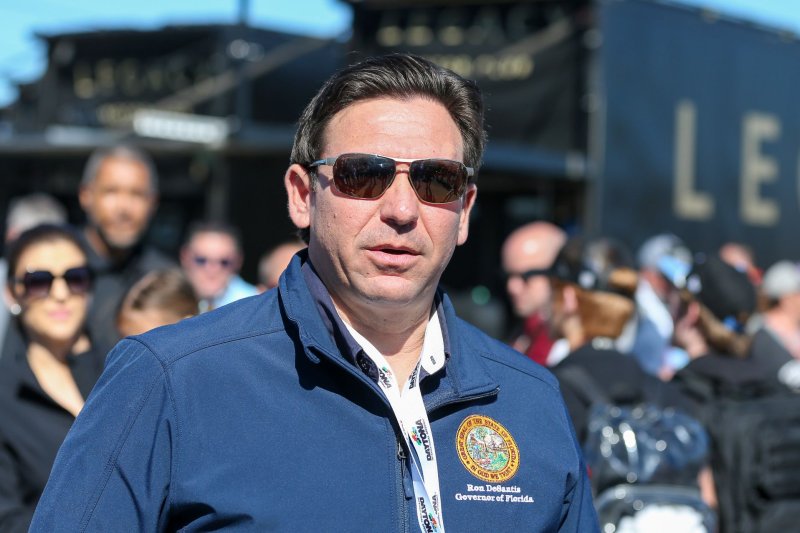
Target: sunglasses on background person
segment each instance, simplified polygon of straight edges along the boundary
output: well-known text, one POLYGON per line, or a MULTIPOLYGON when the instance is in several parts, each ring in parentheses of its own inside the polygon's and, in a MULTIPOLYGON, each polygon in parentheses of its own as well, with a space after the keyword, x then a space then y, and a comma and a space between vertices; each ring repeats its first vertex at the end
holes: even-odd
POLYGON ((232 268, 234 264, 234 260, 230 258, 226 258, 216 259, 201 255, 193 255, 192 260, 196 266, 201 267, 211 266, 216 265, 223 269, 228 270, 232 268))
POLYGON ((506 278, 504 279, 520 278, 522 281, 527 283, 530 279, 539 276, 550 276, 554 273, 552 268, 547 268, 545 269, 533 269, 522 272, 503 272, 502 275, 506 278))
POLYGON ((92 271, 86 266, 67 269, 61 276, 56 276, 52 272, 43 270, 27 272, 20 278, 15 278, 15 281, 23 286, 23 296, 27 298, 41 298, 49 296, 54 279, 63 279, 72 295, 84 295, 90 291, 92 283, 92 271))
POLYGON ((461 162, 444 159, 399 159, 374 154, 349 153, 312 162, 309 167, 324 165, 333 166, 333 182, 337 190, 348 196, 359 199, 376 199, 383 195, 393 182, 397 171, 397 163, 409 163, 408 175, 411 185, 420 201, 432 204, 445 204, 455 201, 465 193, 467 185, 474 174, 474 169, 466 166, 461 162))

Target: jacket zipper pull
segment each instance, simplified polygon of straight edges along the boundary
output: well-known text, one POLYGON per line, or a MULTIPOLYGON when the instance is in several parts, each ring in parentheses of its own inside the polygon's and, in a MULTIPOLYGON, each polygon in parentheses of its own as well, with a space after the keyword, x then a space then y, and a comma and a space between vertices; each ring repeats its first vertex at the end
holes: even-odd
POLYGON ((405 451, 402 444, 398 439, 397 444, 398 445, 397 452, 397 456, 399 460, 403 461, 407 458, 406 457, 405 451))

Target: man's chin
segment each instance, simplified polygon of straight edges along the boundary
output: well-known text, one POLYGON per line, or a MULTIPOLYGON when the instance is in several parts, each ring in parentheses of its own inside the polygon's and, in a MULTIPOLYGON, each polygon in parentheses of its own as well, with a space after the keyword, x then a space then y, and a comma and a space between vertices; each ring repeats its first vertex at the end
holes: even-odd
POLYGON ((395 306, 402 307, 413 303, 418 302, 424 291, 416 285, 404 280, 392 280, 387 283, 376 283, 364 288, 362 295, 373 304, 384 306, 395 306))
POLYGON ((130 249, 137 245, 141 237, 139 234, 131 236, 127 235, 121 236, 104 234, 103 236, 106 243, 110 248, 119 251, 125 251, 130 249))

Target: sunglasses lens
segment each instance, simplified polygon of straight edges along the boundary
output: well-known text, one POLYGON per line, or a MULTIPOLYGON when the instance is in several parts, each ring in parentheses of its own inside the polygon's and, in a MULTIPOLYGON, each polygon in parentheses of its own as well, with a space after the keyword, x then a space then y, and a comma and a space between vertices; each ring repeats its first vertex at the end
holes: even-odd
POLYGON ((365 199, 372 199, 381 196, 387 189, 392 182, 395 172, 395 162, 391 159, 379 156, 363 154, 343 154, 337 158, 333 168, 334 183, 340 192, 351 197, 365 199))
POLYGON ((440 204, 452 202, 462 196, 465 191, 467 182, 467 168, 459 162, 446 160, 427 159, 414 161, 410 167, 411 181, 419 198, 423 201, 430 203, 440 204))
POLYGON ((64 278, 70 291, 74 294, 85 294, 91 289, 91 271, 86 267, 79 267, 67 270, 64 274, 64 278))
POLYGON ((35 298, 39 298, 48 295, 54 278, 51 272, 45 271, 36 271, 34 272, 28 272, 23 276, 22 281, 26 297, 35 298))

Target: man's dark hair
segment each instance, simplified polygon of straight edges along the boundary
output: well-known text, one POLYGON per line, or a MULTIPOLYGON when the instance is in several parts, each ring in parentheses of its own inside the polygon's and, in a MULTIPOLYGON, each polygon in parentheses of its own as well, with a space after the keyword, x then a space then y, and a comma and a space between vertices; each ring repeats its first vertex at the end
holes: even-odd
POLYGON ((93 182, 97 175, 103 162, 108 159, 113 158, 117 158, 136 162, 141 164, 147 169, 152 192, 158 192, 159 186, 157 172, 152 158, 144 151, 134 146, 126 144, 117 144, 112 146, 102 147, 95 150, 90 156, 85 167, 80 184, 83 188, 93 182))
MULTIPOLYGON (((327 80, 302 113, 298 125, 291 154, 291 162, 306 166, 320 158, 327 126, 333 116, 356 102, 376 98, 392 98, 404 100, 416 97, 426 98, 444 105, 459 130, 463 141, 464 163, 477 171, 480 166, 486 139, 484 127, 484 110, 482 96, 476 84, 424 58, 409 54, 393 54, 369 58, 340 70, 327 80)), ((301 236, 308 243, 307 232, 301 231, 301 236)))
POLYGON ((223 234, 231 237, 235 244, 238 253, 241 254, 243 249, 241 233, 237 227, 225 221, 213 220, 205 220, 201 221, 196 221, 190 224, 186 237, 184 241, 184 245, 188 245, 197 234, 210 233, 214 233, 223 234))

